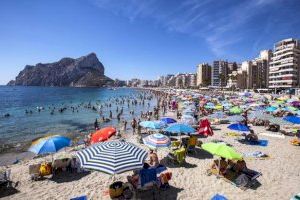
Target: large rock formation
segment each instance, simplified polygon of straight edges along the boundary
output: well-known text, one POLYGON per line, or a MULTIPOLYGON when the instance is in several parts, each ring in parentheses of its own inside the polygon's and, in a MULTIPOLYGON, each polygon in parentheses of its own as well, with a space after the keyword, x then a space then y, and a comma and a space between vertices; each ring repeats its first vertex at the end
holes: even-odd
POLYGON ((35 86, 61 86, 84 87, 100 87, 105 85, 109 85, 113 84, 113 80, 109 78, 104 75, 104 67, 97 57, 95 53, 92 53, 82 57, 76 59, 68 58, 64 58, 57 62, 52 63, 44 64, 39 63, 34 66, 30 65, 26 65, 24 70, 22 70, 16 78, 16 79, 9 82, 8 85, 35 86))

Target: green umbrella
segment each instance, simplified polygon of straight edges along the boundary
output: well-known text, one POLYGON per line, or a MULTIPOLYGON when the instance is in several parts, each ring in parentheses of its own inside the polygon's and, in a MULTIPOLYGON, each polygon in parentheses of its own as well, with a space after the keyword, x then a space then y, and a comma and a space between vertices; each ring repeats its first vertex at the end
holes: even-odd
POLYGON ((242 155, 236 152, 233 148, 226 145, 227 144, 217 143, 206 143, 201 145, 202 148, 212 154, 215 155, 228 159, 233 160, 238 160, 242 159, 242 155))
POLYGON ((232 108, 228 111, 232 114, 241 114, 242 113, 242 109, 236 106, 232 108))

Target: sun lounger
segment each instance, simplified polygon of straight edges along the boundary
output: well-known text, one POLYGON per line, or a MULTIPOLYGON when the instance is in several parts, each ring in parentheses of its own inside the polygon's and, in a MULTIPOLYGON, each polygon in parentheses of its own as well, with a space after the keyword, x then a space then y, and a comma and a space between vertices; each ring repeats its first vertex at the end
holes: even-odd
POLYGON ((185 160, 186 156, 186 150, 185 148, 181 148, 177 150, 175 150, 173 151, 168 154, 167 157, 172 161, 177 163, 181 165, 185 160))
POLYGON ((237 173, 231 170, 227 170, 225 175, 224 176, 220 174, 218 169, 210 169, 207 171, 208 175, 214 174, 212 175, 215 175, 221 178, 227 182, 228 182, 243 190, 246 190, 252 187, 259 182, 256 179, 262 175, 260 172, 253 171, 255 170, 246 169, 239 173, 237 173))

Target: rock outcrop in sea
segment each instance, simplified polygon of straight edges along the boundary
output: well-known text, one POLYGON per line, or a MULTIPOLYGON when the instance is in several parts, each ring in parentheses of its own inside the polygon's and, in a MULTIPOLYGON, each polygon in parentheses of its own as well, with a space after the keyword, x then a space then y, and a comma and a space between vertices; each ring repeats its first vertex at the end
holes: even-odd
POLYGON ((45 64, 39 63, 35 65, 26 65, 24 69, 18 75, 15 80, 10 81, 7 85, 30 86, 54 86, 85 87, 101 87, 107 85, 112 85, 114 81, 104 75, 104 68, 103 64, 99 61, 95 53, 91 53, 76 59, 70 58, 62 58, 59 62, 49 63, 45 64))

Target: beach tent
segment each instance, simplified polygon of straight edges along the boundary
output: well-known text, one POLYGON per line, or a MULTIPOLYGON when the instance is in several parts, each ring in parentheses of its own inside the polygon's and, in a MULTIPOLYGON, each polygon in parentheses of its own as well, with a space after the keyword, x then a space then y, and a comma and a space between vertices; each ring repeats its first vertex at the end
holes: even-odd
POLYGON ((33 142, 28 151, 32 152, 36 154, 43 154, 54 153, 58 151, 63 148, 71 145, 71 140, 68 138, 63 136, 57 135, 52 135, 54 136, 49 136, 41 138, 38 139, 33 142))
POLYGON ((162 134, 158 133, 154 134, 148 136, 144 138, 143 139, 144 144, 151 148, 151 149, 155 149, 163 147, 169 147, 171 144, 170 138, 162 134))
POLYGON ((128 171, 139 169, 141 169, 147 156, 147 152, 131 143, 122 141, 115 140, 117 141, 113 141, 98 143, 93 145, 83 150, 77 152, 76 154, 79 159, 81 167, 85 169, 97 170, 109 174, 119 174, 128 171))
POLYGON ((116 129, 112 127, 107 127, 103 128, 99 130, 92 134, 91 140, 91 144, 95 144, 96 143, 105 141, 109 139, 112 135, 116 134, 116 129))
POLYGON ((200 121, 198 133, 207 137, 207 136, 211 136, 213 135, 213 131, 211 127, 210 122, 209 123, 208 119, 203 119, 200 121))

